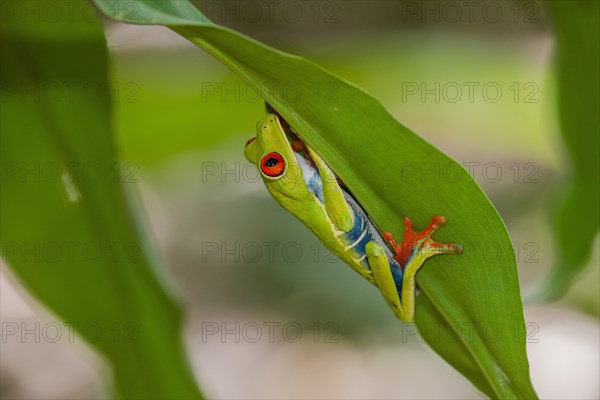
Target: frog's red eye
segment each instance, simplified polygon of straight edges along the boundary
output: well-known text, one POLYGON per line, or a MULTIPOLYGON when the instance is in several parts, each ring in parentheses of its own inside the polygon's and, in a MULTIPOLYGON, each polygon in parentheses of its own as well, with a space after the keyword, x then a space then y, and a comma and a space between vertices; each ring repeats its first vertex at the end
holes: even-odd
POLYGON ((260 167, 262 172, 266 175, 270 177, 278 177, 284 172, 285 168, 285 162, 283 158, 279 153, 275 152, 271 152, 263 156, 260 163, 260 167))

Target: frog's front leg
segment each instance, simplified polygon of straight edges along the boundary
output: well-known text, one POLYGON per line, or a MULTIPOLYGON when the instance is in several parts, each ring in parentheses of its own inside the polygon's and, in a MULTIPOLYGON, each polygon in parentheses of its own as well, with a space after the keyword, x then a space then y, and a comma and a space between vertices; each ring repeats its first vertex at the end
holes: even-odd
MULTIPOLYGON (((351 207, 345 199, 343 190, 340 186, 338 182, 335 174, 319 156, 310 147, 306 146, 305 148, 316 166, 319 174, 323 198, 323 203, 326 214, 334 228, 334 235, 339 236, 352 230, 356 221, 351 207)), ((346 263, 367 280, 371 283, 375 285, 374 278, 370 271, 363 267, 358 263, 350 260, 346 263)))
POLYGON ((348 232, 353 228, 354 224, 353 212, 344 197, 343 192, 337 181, 336 175, 318 155, 311 148, 307 147, 306 148, 311 158, 317 167, 320 177, 322 186, 324 201, 324 205, 328 216, 338 229, 343 232, 348 232))
POLYGON ((403 271, 401 297, 395 285, 388 259, 382 246, 376 243, 372 242, 367 245, 367 255, 375 280, 385 299, 400 319, 406 322, 412 321, 414 313, 415 275, 426 259, 438 254, 460 254, 463 250, 461 245, 457 243, 438 243, 431 239, 432 234, 447 222, 443 216, 435 216, 425 230, 418 232, 412 231, 412 221, 408 218, 404 218, 405 230, 402 244, 398 245, 390 233, 384 233, 384 237, 389 243, 395 253, 394 259, 399 263, 403 271))

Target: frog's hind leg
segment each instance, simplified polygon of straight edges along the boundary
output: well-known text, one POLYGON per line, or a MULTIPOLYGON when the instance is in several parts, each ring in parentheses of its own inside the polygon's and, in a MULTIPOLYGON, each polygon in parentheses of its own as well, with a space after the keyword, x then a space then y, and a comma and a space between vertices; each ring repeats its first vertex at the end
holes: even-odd
POLYGON ((394 251, 396 259, 405 270, 409 264, 418 263, 420 265, 429 257, 439 254, 460 254, 463 250, 461 245, 457 243, 441 243, 434 241, 431 237, 433 233, 446 224, 446 218, 438 215, 433 217, 429 225, 421 232, 415 232, 412 228, 412 221, 407 217, 404 218, 404 235, 402 243, 398 244, 390 233, 386 232, 383 235, 394 251))
POLYGON ((440 243, 431 239, 432 234, 446 223, 446 219, 441 216, 434 216, 428 226, 421 232, 416 232, 412 230, 412 221, 406 217, 404 218, 405 228, 403 240, 401 244, 396 243, 392 235, 386 231, 383 235, 385 240, 389 243, 395 254, 394 258, 401 266, 403 270, 403 276, 401 292, 401 301, 403 310, 402 314, 406 319, 400 318, 406 321, 411 321, 414 311, 415 276, 418 270, 428 258, 438 254, 458 254, 462 253, 463 249, 461 245, 457 243, 440 243))

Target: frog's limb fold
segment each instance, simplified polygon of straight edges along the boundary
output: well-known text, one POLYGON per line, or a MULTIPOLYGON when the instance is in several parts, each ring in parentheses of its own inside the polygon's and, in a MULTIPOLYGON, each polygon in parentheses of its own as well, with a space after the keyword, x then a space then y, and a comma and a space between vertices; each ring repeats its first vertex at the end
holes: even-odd
POLYGON ((315 152, 306 145, 308 152, 318 169, 321 179, 323 190, 324 202, 326 211, 329 217, 338 229, 344 232, 348 232, 353 229, 354 223, 353 215, 350 206, 344 198, 343 191, 339 185, 335 174, 315 152))
POLYGON ((412 306, 412 299, 414 296, 414 279, 413 282, 413 294, 407 293, 407 297, 410 297, 407 304, 400 301, 398 290, 394 281, 386 252, 382 245, 374 241, 370 241, 365 247, 365 249, 372 275, 376 284, 383 296, 385 300, 392 309, 398 318, 406 322, 410 322, 413 316, 414 306, 412 306))
MULTIPOLYGON (((397 307, 392 306, 392 308, 400 319, 406 322, 412 321, 414 310, 415 276, 419 269, 429 257, 439 254, 458 254, 462 253, 463 249, 461 245, 457 243, 440 243, 431 239, 432 234, 446 223, 446 219, 441 216, 434 216, 430 224, 421 232, 415 232, 412 228, 412 221, 406 217, 404 218, 405 230, 402 244, 397 244, 393 237, 390 233, 386 232, 383 235, 385 239, 391 246, 395 253, 394 259, 399 262, 403 270, 403 275, 401 293, 401 304, 400 313, 397 312, 397 307)), ((388 275, 391 280, 391 270, 388 275)), ((384 295, 387 301, 387 295, 385 292, 384 295)), ((379 288, 379 280, 376 278, 379 288)))

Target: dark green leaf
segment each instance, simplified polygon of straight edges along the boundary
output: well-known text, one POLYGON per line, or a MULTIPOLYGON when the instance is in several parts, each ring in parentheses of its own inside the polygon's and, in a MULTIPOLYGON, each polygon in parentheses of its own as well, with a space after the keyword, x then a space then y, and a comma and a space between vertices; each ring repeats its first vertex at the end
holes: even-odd
POLYGON ((575 278, 583 269, 589 259, 592 246, 600 225, 600 158, 598 152, 600 148, 600 120, 598 116, 600 108, 600 9, 600 3, 596 1, 548 1, 555 30, 556 44, 556 68, 558 85, 558 112, 562 135, 571 165, 568 170, 568 179, 562 192, 560 204, 555 216, 557 259, 555 266, 547 280, 539 298, 547 300, 557 299, 568 289, 575 278))
MULTIPOLYGON (((125 185, 133 185, 130 175, 119 174, 110 126, 111 96, 107 79, 107 52, 101 23, 83 20, 80 13, 54 21, 36 21, 34 17, 22 19, 20 11, 2 15, 2 94, 1 149, 2 165, 1 228, 3 257, 26 288, 56 315, 71 326, 113 365, 115 394, 129 398, 201 398, 185 357, 180 330, 181 310, 164 286, 158 270, 161 266, 135 219, 135 207, 126 201, 125 185)), ((69 15, 68 3, 56 4, 63 16, 69 15)), ((40 7, 41 3, 28 2, 27 7, 40 7)), ((26 7, 12 2, 14 7, 26 7)))

